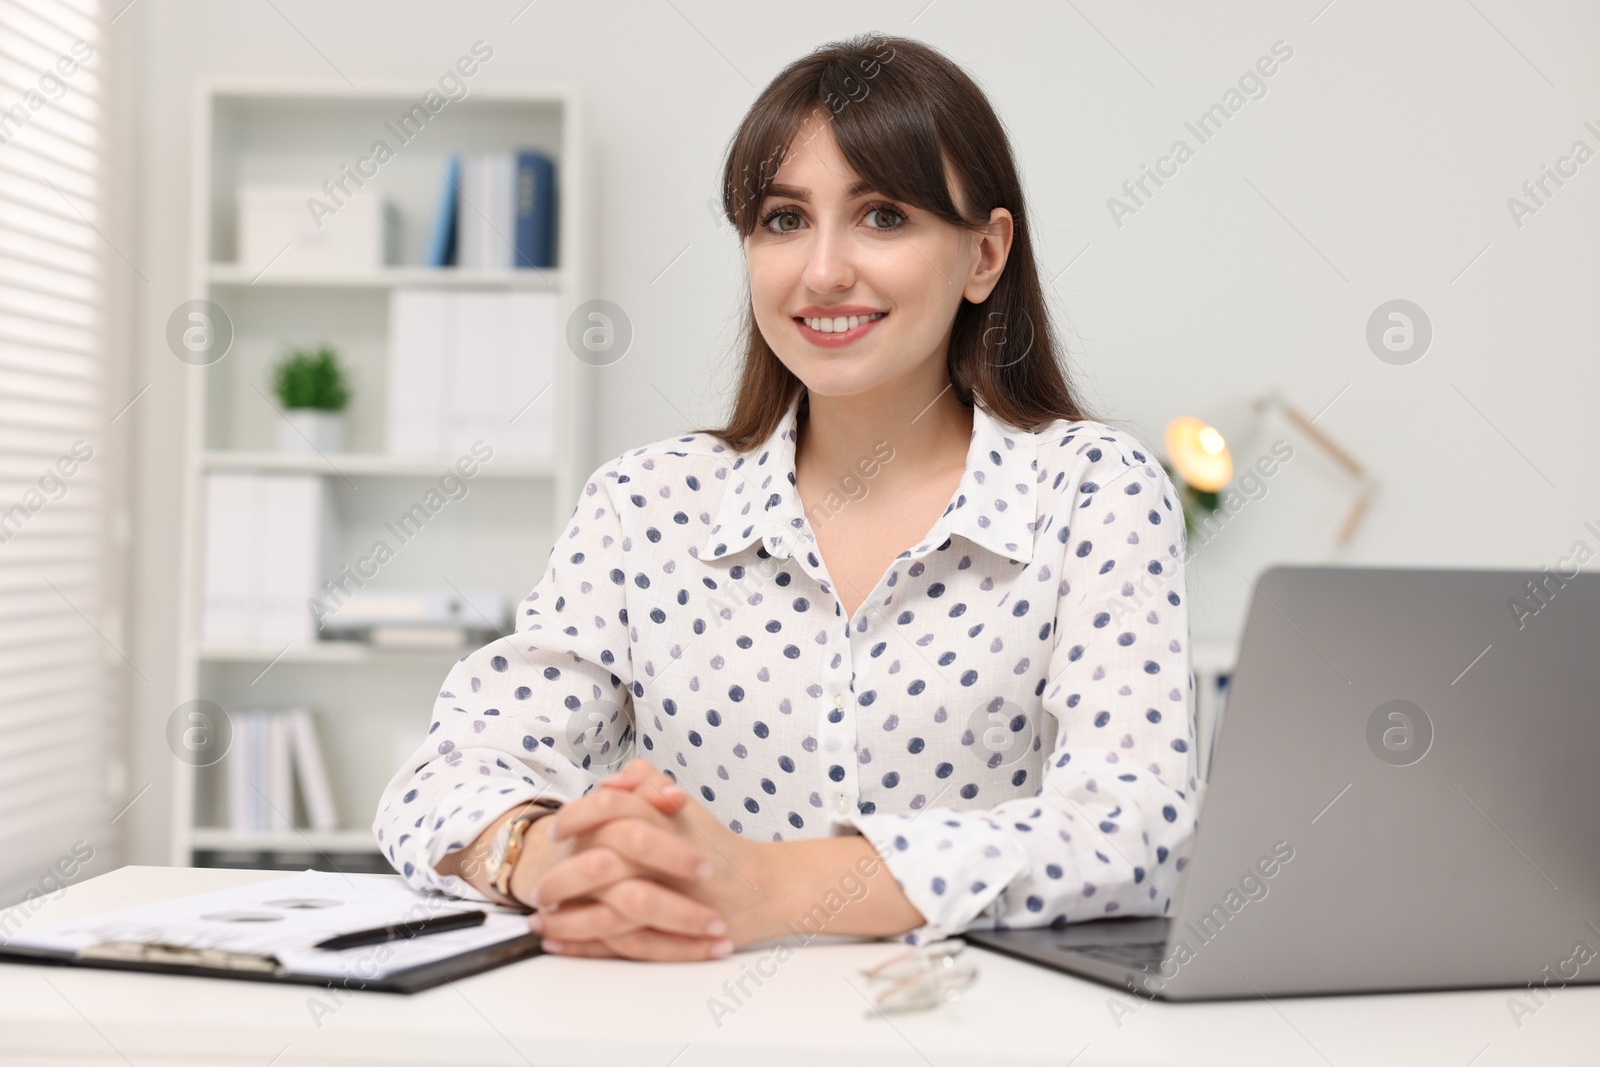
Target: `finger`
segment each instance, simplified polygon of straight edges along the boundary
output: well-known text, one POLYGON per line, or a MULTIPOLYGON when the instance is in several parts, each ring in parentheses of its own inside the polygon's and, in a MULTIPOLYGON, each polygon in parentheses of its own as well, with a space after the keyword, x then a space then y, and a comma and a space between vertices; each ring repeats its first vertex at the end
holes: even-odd
POLYGON ((584 900, 564 905, 558 910, 540 910, 530 917, 530 930, 537 919, 537 931, 543 938, 561 941, 593 941, 602 937, 619 936, 638 928, 641 924, 628 919, 609 904, 584 900))
MULTIPOLYGON (((683 862, 676 850, 688 848, 694 856, 693 847, 682 841, 662 835, 674 852, 655 859, 643 858, 636 861, 611 845, 597 842, 594 846, 579 850, 547 870, 534 887, 534 900, 539 908, 552 908, 577 897, 598 896, 602 890, 624 879, 655 877, 659 874, 669 877, 698 879, 702 857, 693 861, 687 874, 681 873, 683 862)), ((651 829, 633 819, 609 825, 603 830, 609 840, 632 839, 625 849, 647 852, 653 847, 648 836, 635 836, 634 829, 651 829)))
POLYGON ((601 941, 573 942, 562 942, 552 939, 546 939, 541 942, 541 946, 545 951, 565 956, 608 958, 622 958, 620 954, 601 941))
POLYGON ((668 776, 657 770, 646 760, 640 758, 632 761, 616 774, 601 780, 600 784, 617 789, 641 792, 659 810, 668 815, 675 814, 688 804, 688 795, 668 776))
POLYGON ((573 801, 564 804, 558 812, 544 820, 552 825, 547 831, 552 842, 592 830, 602 823, 629 816, 662 823, 664 813, 646 797, 630 791, 617 789, 603 790, 595 789, 573 801))
POLYGON ((631 863, 669 877, 693 881, 709 877, 714 871, 714 865, 697 844, 670 830, 636 818, 626 817, 604 823, 592 832, 593 846, 609 848, 631 863))
POLYGON ((688 806, 691 799, 686 791, 671 778, 664 773, 659 771, 646 777, 635 787, 634 792, 647 798, 661 810, 670 814, 675 814, 688 806))
POLYGON ((646 927, 615 938, 602 939, 601 943, 613 952, 632 959, 676 962, 720 958, 731 953, 733 946, 729 939, 691 938, 646 927))
MULTIPOLYGON (((652 880, 635 878, 623 880, 602 891, 598 897, 634 929, 643 927, 693 937, 721 937, 727 933, 727 924, 716 909, 652 880)), ((617 934, 632 932, 622 928, 617 934)))
POLYGON ((541 912, 547 913, 559 906, 572 906, 570 902, 575 898, 594 896, 600 890, 624 878, 646 875, 644 871, 625 860, 608 847, 579 850, 553 866, 533 886, 533 904, 541 912))
POLYGON ((617 788, 632 789, 652 773, 654 769, 648 760, 641 757, 631 760, 613 775, 600 780, 600 785, 617 788))
POLYGON ((591 940, 617 937, 644 927, 695 937, 719 938, 727 934, 727 924, 716 910, 647 879, 625 879, 600 892, 598 900, 583 899, 566 904, 556 910, 538 912, 541 935, 559 940, 591 940))
POLYGON ((556 813, 545 820, 545 831, 553 842, 573 835, 572 828, 582 819, 585 828, 591 827, 595 820, 603 821, 628 815, 642 816, 660 811, 645 798, 638 796, 629 789, 615 788, 611 789, 594 789, 574 800, 564 803, 556 813))

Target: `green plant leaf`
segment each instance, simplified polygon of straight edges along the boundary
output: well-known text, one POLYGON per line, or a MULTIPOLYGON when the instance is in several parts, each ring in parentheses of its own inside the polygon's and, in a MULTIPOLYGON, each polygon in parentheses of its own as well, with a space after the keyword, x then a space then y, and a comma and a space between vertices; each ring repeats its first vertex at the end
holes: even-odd
POLYGON ((273 369, 273 385, 280 401, 286 409, 310 409, 334 412, 343 410, 350 397, 350 390, 336 352, 331 346, 325 344, 314 348, 290 348, 273 369))

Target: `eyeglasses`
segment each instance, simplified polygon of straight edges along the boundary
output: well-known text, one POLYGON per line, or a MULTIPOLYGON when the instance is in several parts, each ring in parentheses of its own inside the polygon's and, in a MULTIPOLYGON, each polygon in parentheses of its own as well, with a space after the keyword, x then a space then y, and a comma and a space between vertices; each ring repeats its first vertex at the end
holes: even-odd
POLYGON ((962 991, 978 978, 978 969, 972 964, 957 964, 957 957, 966 949, 966 942, 959 939, 948 939, 900 953, 871 968, 860 971, 871 981, 892 983, 875 994, 872 1001, 878 1010, 885 1013, 922 1010, 950 1003, 958 999, 962 991))

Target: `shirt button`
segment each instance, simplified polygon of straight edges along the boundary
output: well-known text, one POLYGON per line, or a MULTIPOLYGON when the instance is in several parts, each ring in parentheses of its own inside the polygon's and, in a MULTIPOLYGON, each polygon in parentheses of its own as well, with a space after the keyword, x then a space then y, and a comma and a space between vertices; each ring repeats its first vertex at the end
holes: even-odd
POLYGON ((835 708, 842 710, 845 708, 846 704, 845 696, 841 693, 835 695, 834 704, 835 708))
POLYGON ((849 804, 847 797, 842 794, 836 797, 834 805, 837 811, 842 814, 848 812, 849 804))
POLYGON ((824 743, 825 749, 830 752, 836 752, 840 750, 841 746, 841 740, 836 736, 829 736, 824 743))

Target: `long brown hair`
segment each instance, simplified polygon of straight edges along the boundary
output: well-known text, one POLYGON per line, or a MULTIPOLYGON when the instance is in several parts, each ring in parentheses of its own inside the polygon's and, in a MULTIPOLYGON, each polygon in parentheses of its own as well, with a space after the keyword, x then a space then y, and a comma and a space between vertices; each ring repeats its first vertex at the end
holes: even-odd
MULTIPOLYGON (((999 282, 981 305, 963 300, 955 315, 946 361, 954 393, 970 409, 976 396, 1001 422, 1030 431, 1055 420, 1093 419, 1079 404, 1058 351, 1035 260, 1021 184, 1007 133, 980 88, 949 57, 922 42, 872 32, 821 47, 783 69, 754 102, 728 146, 723 165, 722 207, 742 241, 755 230, 766 192, 808 114, 828 119, 842 156, 880 194, 918 207, 973 233, 987 225, 992 207, 1005 207, 1013 217, 1013 242, 999 282), (975 216, 963 217, 946 181, 947 159, 975 216)), ((727 426, 695 431, 717 435, 736 451, 746 451, 771 434, 804 384, 778 358, 758 328, 748 297, 742 326, 744 357, 736 400, 727 426)))

